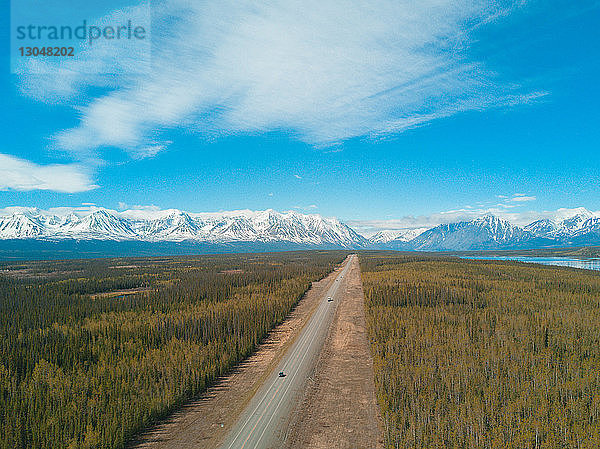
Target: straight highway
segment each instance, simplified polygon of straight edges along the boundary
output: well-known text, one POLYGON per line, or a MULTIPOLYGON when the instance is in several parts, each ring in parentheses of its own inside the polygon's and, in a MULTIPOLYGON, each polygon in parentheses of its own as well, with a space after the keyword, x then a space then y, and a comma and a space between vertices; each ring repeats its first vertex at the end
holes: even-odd
POLYGON ((341 292, 340 286, 349 269, 355 254, 347 258, 344 268, 324 295, 312 316, 295 341, 288 350, 277 367, 270 373, 265 382, 257 391, 227 436, 220 449, 266 449, 279 447, 284 439, 288 421, 297 401, 301 398, 308 379, 313 371, 329 330, 341 292), (282 378, 279 373, 284 373, 282 378))

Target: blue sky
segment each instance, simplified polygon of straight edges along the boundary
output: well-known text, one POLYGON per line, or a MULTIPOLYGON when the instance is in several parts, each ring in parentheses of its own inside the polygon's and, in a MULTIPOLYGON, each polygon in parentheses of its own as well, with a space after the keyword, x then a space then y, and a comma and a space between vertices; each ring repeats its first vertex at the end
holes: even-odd
MULTIPOLYGON (((9 4, 2 12, 3 69, 0 74, 2 139, 0 149, 0 207, 29 206, 44 208, 92 203, 113 209, 153 205, 196 212, 244 209, 297 210, 341 218, 359 229, 410 227, 473 216, 490 211, 521 224, 545 211, 582 206, 600 211, 600 134, 597 108, 600 98, 599 1, 505 1, 425 0, 421 2, 376 1, 360 7, 358 2, 200 2, 170 0, 151 4, 151 67, 129 48, 99 49, 73 61, 39 62, 43 73, 10 74, 9 4)), ((67 8, 69 16, 52 18, 55 22, 143 20, 149 5, 111 1, 103 12, 67 8)))

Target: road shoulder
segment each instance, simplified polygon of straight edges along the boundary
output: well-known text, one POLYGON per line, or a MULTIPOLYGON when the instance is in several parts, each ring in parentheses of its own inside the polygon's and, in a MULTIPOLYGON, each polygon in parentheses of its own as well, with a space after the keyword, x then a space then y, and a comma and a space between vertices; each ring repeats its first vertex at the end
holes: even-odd
POLYGON ((381 431, 381 419, 376 401, 373 377, 373 364, 368 341, 364 308, 364 300, 358 258, 354 259, 352 267, 344 280, 343 290, 330 331, 317 365, 315 373, 307 388, 302 401, 293 416, 286 441, 286 448, 292 449, 305 448, 317 449, 324 448, 370 449, 383 447, 383 435, 381 431))

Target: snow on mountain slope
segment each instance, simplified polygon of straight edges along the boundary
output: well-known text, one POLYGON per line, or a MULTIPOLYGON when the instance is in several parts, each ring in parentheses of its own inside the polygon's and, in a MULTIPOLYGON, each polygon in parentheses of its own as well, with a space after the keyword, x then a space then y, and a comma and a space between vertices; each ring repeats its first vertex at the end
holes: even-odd
POLYGON ((518 244, 532 237, 520 227, 512 225, 507 221, 491 215, 488 215, 469 221, 440 225, 421 234, 410 242, 411 248, 418 250, 456 250, 489 249, 518 244))
POLYGON ((103 209, 99 209, 78 220, 74 217, 66 223, 58 226, 55 230, 56 235, 72 238, 87 239, 104 239, 121 240, 132 239, 136 235, 127 220, 119 217, 108 211, 103 209))
POLYGON ((531 223, 524 227, 525 231, 537 236, 542 237, 550 237, 554 236, 559 226, 554 220, 550 219, 542 219, 531 223))
POLYGON ((577 214, 570 217, 566 218, 559 222, 558 228, 554 233, 556 237, 563 238, 568 238, 575 235, 580 234, 586 230, 586 224, 589 220, 594 218, 594 214, 589 211, 585 209, 580 209, 577 214))
POLYGON ((137 220, 132 223, 132 227, 135 231, 135 235, 142 239, 158 241, 178 241, 200 239, 203 235, 201 225, 187 213, 177 210, 172 210, 165 216, 150 220, 137 220))
POLYGON ((600 216, 583 208, 561 209, 555 214, 522 227, 516 226, 503 219, 487 214, 474 220, 439 225, 433 228, 382 231, 367 239, 337 219, 299 213, 292 211, 282 213, 273 210, 255 211, 246 210, 211 213, 190 213, 174 209, 164 210, 132 210, 119 212, 107 209, 94 207, 79 209, 62 208, 44 211, 33 208, 11 207, 0 211, 0 240, 17 239, 58 240, 64 239, 158 242, 193 242, 215 244, 256 243, 276 246, 280 244, 313 247, 368 248, 435 251, 516 248, 564 245, 600 245, 600 216))
POLYGON ((440 225, 425 232, 409 242, 410 249, 419 250, 459 250, 496 249, 516 247, 532 247, 552 245, 585 244, 600 244, 600 218, 593 213, 583 208, 575 209, 562 209, 553 217, 535 221, 522 228, 492 215, 488 215, 469 221, 440 225))
POLYGON ((368 241, 335 218, 325 218, 318 215, 306 215, 293 212, 280 213, 273 210, 259 211, 244 211, 204 214, 191 214, 177 210, 160 211, 155 213, 136 213, 132 211, 118 212, 101 208, 93 208, 86 212, 60 216, 41 211, 19 209, 11 214, 0 217, 0 239, 29 239, 34 238, 57 239, 107 240, 174 241, 191 241, 215 243, 242 242, 279 242, 305 245, 349 247, 360 247, 368 245, 368 241))
POLYGON ((600 224, 600 218, 593 213, 584 208, 578 208, 576 209, 561 209, 554 218, 538 220, 526 226, 524 229, 538 237, 562 240, 566 241, 579 236, 598 231, 600 224))
POLYGON ((35 238, 44 236, 46 231, 44 225, 40 218, 28 212, 22 212, 0 218, 0 238, 5 239, 35 238))
POLYGON ((412 240, 430 228, 417 228, 415 229, 410 229, 388 230, 381 231, 370 237, 369 241, 374 244, 387 243, 392 242, 390 241, 408 242, 412 240))

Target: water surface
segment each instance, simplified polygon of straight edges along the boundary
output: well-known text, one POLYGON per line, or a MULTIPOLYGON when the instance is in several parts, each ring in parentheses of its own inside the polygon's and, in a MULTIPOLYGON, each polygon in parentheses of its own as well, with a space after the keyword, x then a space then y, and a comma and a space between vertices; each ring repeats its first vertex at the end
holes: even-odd
POLYGON ((596 258, 588 259, 578 259, 563 257, 542 257, 520 256, 463 256, 462 259, 485 260, 494 260, 517 261, 531 263, 536 263, 545 265, 560 266, 593 270, 600 271, 600 259, 596 258))

